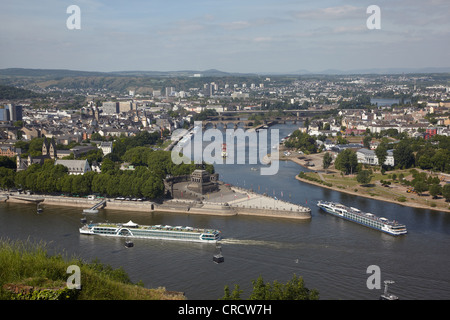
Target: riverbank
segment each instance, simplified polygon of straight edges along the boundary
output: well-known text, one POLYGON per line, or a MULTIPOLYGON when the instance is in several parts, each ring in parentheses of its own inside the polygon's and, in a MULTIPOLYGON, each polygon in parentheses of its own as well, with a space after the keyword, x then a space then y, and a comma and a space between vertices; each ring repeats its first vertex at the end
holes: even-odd
POLYGON ((450 209, 441 207, 437 208, 438 207, 432 207, 429 205, 417 203, 411 201, 407 201, 403 202, 393 199, 387 198, 384 196, 380 196, 367 194, 363 192, 357 191, 346 190, 345 188, 332 187, 324 185, 324 184, 301 178, 297 176, 295 178, 300 181, 310 184, 340 192, 348 194, 380 201, 394 203, 404 206, 414 208, 426 209, 444 212, 449 212, 450 214, 450 209))
POLYGON ((324 152, 311 155, 301 155, 292 153, 288 157, 284 153, 279 155, 281 160, 287 160, 292 161, 312 171, 304 173, 305 177, 295 176, 297 180, 324 188, 353 195, 391 203, 395 203, 407 207, 433 210, 444 212, 450 212, 450 204, 446 202, 444 198, 440 197, 433 199, 427 192, 420 195, 408 191, 409 187, 398 183, 398 180, 392 178, 394 174, 398 177, 401 173, 407 179, 412 179, 412 174, 407 170, 399 170, 389 171, 384 174, 380 172, 374 172, 372 182, 364 187, 356 181, 356 175, 341 176, 340 172, 332 166, 328 169, 324 170, 322 165, 324 152), (385 181, 389 180, 391 184, 386 186, 379 181, 385 181))
POLYGON ((0 196, 4 201, 34 205, 40 202, 40 207, 50 206, 75 207, 80 208, 80 214, 85 209, 89 209, 101 201, 106 200, 103 210, 120 210, 134 212, 146 212, 150 213, 154 212, 211 215, 226 216, 245 215, 302 220, 311 218, 311 209, 255 193, 248 190, 230 186, 231 194, 221 193, 208 195, 207 198, 201 201, 194 200, 174 199, 166 200, 162 203, 146 201, 131 201, 99 198, 92 200, 82 197, 75 197, 39 195, 4 194, 0 196))

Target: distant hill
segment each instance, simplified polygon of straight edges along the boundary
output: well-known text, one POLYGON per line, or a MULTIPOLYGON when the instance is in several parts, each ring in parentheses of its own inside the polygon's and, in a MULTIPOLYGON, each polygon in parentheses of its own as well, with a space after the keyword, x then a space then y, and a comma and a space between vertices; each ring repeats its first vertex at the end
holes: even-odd
POLYGON ((35 90, 55 89, 59 88, 79 90, 106 89, 115 92, 127 92, 132 90, 139 94, 146 94, 150 93, 155 89, 160 89, 175 86, 181 90, 187 90, 192 87, 197 87, 202 86, 204 82, 215 81, 226 81, 225 78, 230 78, 261 77, 255 74, 233 73, 229 73, 214 69, 202 71, 189 70, 175 71, 127 71, 97 72, 54 69, 37 69, 15 68, 10 68, 6 69, 0 69, 0 84, 12 87, 17 87, 35 90), (202 77, 195 77, 198 73, 202 77), (224 78, 221 80, 213 78, 215 78, 224 78))
POLYGON ((256 83, 266 76, 279 77, 279 81, 286 81, 294 77, 317 77, 322 78, 343 75, 369 74, 374 75, 380 74, 425 73, 441 74, 445 75, 450 72, 450 68, 399 69, 372 69, 343 71, 335 69, 330 69, 320 72, 310 72, 304 69, 288 73, 267 73, 253 74, 224 72, 216 69, 212 69, 201 71, 191 70, 169 71, 126 71, 98 72, 56 69, 42 69, 9 68, 0 70, 0 85, 6 86, 0 90, 0 99, 26 99, 40 96, 34 91, 41 92, 45 90, 83 90, 87 92, 93 92, 97 90, 106 90, 117 93, 127 93, 132 90, 137 94, 150 94, 155 90, 159 90, 169 87, 174 87, 185 91, 191 88, 200 88, 206 83, 214 81, 221 86, 231 83, 245 82, 250 83, 256 83), (194 75, 201 75, 200 78, 194 75))
POLYGON ((17 68, 9 68, 5 69, 0 69, 0 75, 9 76, 36 77, 61 78, 68 77, 92 77, 131 76, 166 77, 175 76, 184 77, 191 77, 197 74, 208 77, 213 76, 237 76, 241 75, 243 76, 254 75, 256 74, 240 73, 231 73, 225 72, 215 69, 211 69, 202 71, 194 70, 166 71, 141 71, 137 70, 125 71, 100 72, 90 71, 83 71, 59 69, 39 69, 17 68))
POLYGON ((125 77, 192 77, 196 74, 200 74, 203 77, 250 76, 275 75, 340 75, 363 74, 401 74, 405 73, 409 74, 422 73, 450 73, 450 67, 431 67, 427 68, 378 68, 356 69, 349 70, 329 69, 314 72, 304 69, 300 69, 292 72, 242 73, 225 72, 215 69, 203 70, 205 71, 193 70, 165 71, 142 71, 138 70, 120 71, 104 72, 71 70, 61 69, 40 69, 14 68, 0 69, 0 76, 27 77, 39 77, 43 78, 56 79, 74 77, 116 77, 120 76, 125 77))
POLYGON ((0 85, 0 99, 8 100, 21 99, 26 99, 42 97, 42 95, 33 91, 24 89, 18 88, 11 86, 0 85))
POLYGON ((431 67, 427 68, 376 68, 360 69, 344 70, 332 69, 328 69, 321 71, 314 72, 307 70, 303 69, 292 72, 291 74, 306 75, 312 75, 316 74, 325 75, 337 75, 368 74, 419 74, 450 73, 450 67, 444 67, 440 68, 436 67, 431 67))
POLYGON ((60 69, 39 69, 17 68, 8 68, 6 69, 0 69, 0 75, 11 76, 37 77, 68 77, 91 76, 104 76, 108 73, 99 72, 79 71, 60 69))

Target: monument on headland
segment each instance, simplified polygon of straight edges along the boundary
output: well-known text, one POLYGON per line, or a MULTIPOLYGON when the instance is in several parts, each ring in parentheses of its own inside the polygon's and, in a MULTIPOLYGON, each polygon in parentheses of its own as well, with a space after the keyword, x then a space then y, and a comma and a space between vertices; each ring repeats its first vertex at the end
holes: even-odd
POLYGON ((185 211, 190 213, 205 214, 228 215, 234 215, 238 214, 277 217, 284 218, 311 219, 311 210, 305 207, 256 193, 252 191, 232 186, 220 181, 218 173, 211 173, 199 166, 190 175, 176 176, 167 176, 164 180, 164 184, 166 197, 172 199, 165 201, 159 206, 160 210, 166 210, 185 211))
POLYGON ((204 166, 198 165, 196 169, 189 175, 175 176, 167 176, 164 180, 165 193, 167 197, 175 199, 183 199, 202 200, 205 195, 219 192, 219 173, 211 173, 204 169, 204 166))
POLYGON ((203 169, 197 169, 190 175, 190 184, 186 187, 190 190, 200 195, 204 195, 210 193, 215 192, 219 190, 218 183, 218 173, 211 174, 207 171, 203 169))

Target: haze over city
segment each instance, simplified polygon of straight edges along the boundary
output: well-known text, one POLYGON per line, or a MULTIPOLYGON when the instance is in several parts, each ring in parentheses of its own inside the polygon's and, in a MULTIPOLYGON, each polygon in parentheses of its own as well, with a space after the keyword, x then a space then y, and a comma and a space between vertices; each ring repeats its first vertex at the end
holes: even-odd
POLYGON ((380 0, 374 1, 293 1, 289 0, 275 1, 264 0, 260 1, 219 1, 147 1, 63 0, 28 1, 18 0, 0 3, 0 18, 2 22, 0 68, 40 68, 94 71, 152 70, 157 71, 218 69, 227 72, 260 73, 301 73, 339 70, 343 71, 398 68, 414 69, 450 67, 448 60, 450 25, 447 15, 450 10, 450 4, 447 0, 408 1, 404 0, 392 1, 380 0), (65 24, 70 15, 65 11, 72 5, 80 7, 81 29, 70 30, 65 24), (371 14, 366 12, 369 5, 377 5, 380 9, 381 29, 369 30, 366 23, 371 14))

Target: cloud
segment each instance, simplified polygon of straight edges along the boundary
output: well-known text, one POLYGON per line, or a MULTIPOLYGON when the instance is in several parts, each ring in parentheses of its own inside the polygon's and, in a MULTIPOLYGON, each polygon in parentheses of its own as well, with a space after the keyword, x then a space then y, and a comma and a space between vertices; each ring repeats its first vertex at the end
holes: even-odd
POLYGON ((229 30, 239 30, 248 28, 251 26, 250 22, 246 21, 232 21, 234 22, 221 23, 222 27, 229 30))
POLYGON ((450 50, 448 39, 450 32, 448 14, 450 7, 450 0, 378 0, 374 2, 355 0, 347 0, 338 2, 324 1, 289 0, 273 1, 264 0, 190 1, 134 0, 127 2, 112 0, 46 0, 36 1, 17 0, 13 1, 0 1, 0 17, 4 29, 0 36, 0 40, 6 49, 0 52, 0 67, 23 66, 115 70, 133 67, 134 69, 213 68, 238 71, 256 71, 269 65, 266 61, 275 61, 269 66, 275 71, 288 69, 300 59, 312 69, 320 69, 325 64, 331 68, 342 68, 355 62, 373 60, 378 64, 393 64, 391 57, 401 62, 401 56, 407 56, 417 61, 417 65, 425 65, 434 58, 438 63, 447 64, 448 58, 443 55, 450 50), (71 31, 66 28, 66 7, 75 3, 81 7, 81 30, 71 31), (367 13, 366 9, 372 3, 381 7, 381 30, 371 31, 366 28, 367 13))
POLYGON ((200 32, 201 31, 205 29, 205 26, 195 21, 178 21, 172 28, 162 29, 158 30, 158 34, 165 35, 183 35, 200 32))
POLYGON ((270 42, 274 39, 271 37, 257 37, 253 39, 253 41, 258 43, 265 42, 270 42))
POLYGON ((315 9, 311 10, 299 11, 293 13, 293 16, 298 19, 304 19, 311 20, 309 19, 328 20, 353 19, 359 19, 366 16, 365 8, 348 5, 343 6, 331 7, 315 9))
POLYGON ((338 26, 333 28, 332 32, 335 34, 353 34, 358 33, 367 32, 367 28, 366 26, 361 24, 362 25, 348 26, 338 26))

